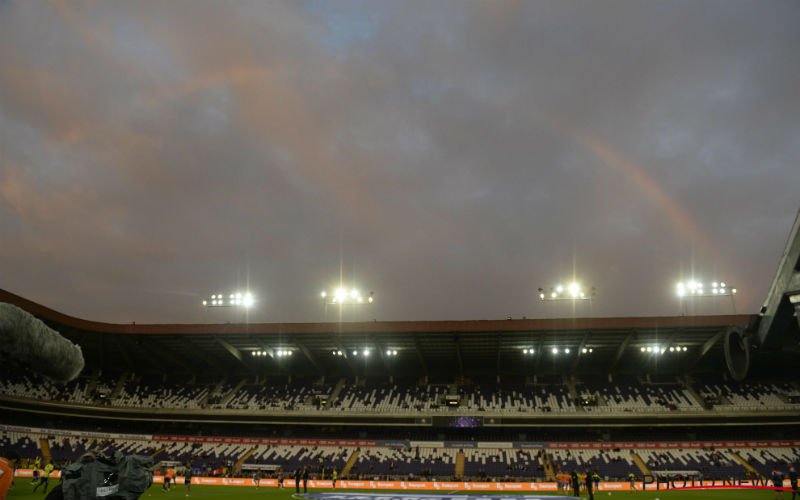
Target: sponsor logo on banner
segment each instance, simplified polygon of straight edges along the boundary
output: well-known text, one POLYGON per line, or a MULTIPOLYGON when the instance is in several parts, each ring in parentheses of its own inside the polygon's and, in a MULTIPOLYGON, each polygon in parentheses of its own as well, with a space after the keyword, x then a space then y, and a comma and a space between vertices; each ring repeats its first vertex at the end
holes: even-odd
POLYGON ((478 448, 504 449, 514 448, 514 443, 510 442, 478 442, 477 445, 478 448))

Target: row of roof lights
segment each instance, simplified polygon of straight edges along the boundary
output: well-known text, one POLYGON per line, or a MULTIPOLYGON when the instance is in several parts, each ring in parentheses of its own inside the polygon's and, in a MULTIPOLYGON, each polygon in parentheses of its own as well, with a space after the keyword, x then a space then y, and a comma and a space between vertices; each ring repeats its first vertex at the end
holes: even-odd
MULTIPOLYGON (((360 351, 355 349, 350 352, 354 356, 363 355, 361 356, 368 357, 371 353, 370 349, 364 349, 360 351)), ((399 352, 395 349, 387 349, 385 352, 386 356, 397 356, 399 352)), ((344 351, 340 350, 333 350, 332 353, 333 356, 343 356, 345 355, 344 351)))
MULTIPOLYGON (((571 352, 571 348, 566 348, 560 349, 554 346, 551 350, 551 354, 558 354, 561 352, 568 354, 571 352)), ((530 355, 535 354, 535 348, 523 348, 523 354, 530 355)), ((582 348, 581 351, 582 354, 593 353, 593 348, 582 348)))
MULTIPOLYGON (((280 357, 293 356, 293 351, 286 349, 279 349, 274 351, 275 356, 280 357)), ((270 352, 261 350, 253 351, 252 350, 251 355, 255 357, 268 356, 270 352)))
MULTIPOLYGON (((683 346, 672 346, 668 348, 657 345, 652 346, 640 346, 640 352, 645 353, 663 354, 668 351, 671 352, 687 352, 689 347, 683 346)), ((293 351, 288 349, 278 349, 273 352, 278 357, 285 357, 293 355, 293 351)), ((360 356, 368 357, 371 353, 370 349, 366 349, 360 350, 354 349, 350 352, 354 356, 360 356)), ((555 355, 560 353, 571 354, 571 348, 564 348, 552 347, 550 351, 555 355)), ((251 352, 251 356, 265 356, 270 355, 268 351, 257 350, 251 352)), ((535 348, 523 348, 522 351, 524 355, 531 355, 535 354, 535 348)), ((386 356, 397 356, 399 352, 395 349, 387 349, 385 352, 386 356)), ((344 351, 340 350, 332 350, 332 356, 344 356, 344 351)), ((582 354, 593 353, 593 348, 584 348, 580 349, 582 354)))
POLYGON ((683 346, 672 346, 668 348, 657 345, 654 346, 644 346, 640 347, 640 352, 644 353, 663 354, 668 351, 671 352, 687 352, 689 347, 683 346))

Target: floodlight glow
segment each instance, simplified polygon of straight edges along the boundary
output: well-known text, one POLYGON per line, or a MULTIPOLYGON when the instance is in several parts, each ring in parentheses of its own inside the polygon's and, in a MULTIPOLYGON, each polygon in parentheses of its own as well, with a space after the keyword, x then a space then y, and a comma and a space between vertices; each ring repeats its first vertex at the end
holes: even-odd
POLYGON ((554 287, 546 291, 542 288, 538 289, 539 299, 545 301, 570 300, 573 301, 591 299, 596 293, 594 286, 587 290, 577 281, 572 281, 567 284, 558 284, 554 287))
POLYGON ((585 354, 588 352, 587 348, 582 348, 582 353, 585 354))
POLYGON ((569 354, 570 353, 570 349, 569 348, 565 348, 564 352, 567 354, 569 354))
POLYGON ((670 345, 669 350, 670 352, 674 352, 675 350, 675 348, 671 346, 670 345))
POLYGON ((641 352, 645 352, 646 350, 646 348, 645 347, 641 347, 640 350, 641 352))
POLYGON ((392 353, 395 357, 398 353, 398 351, 397 350, 393 350, 392 353))
POLYGON ((558 348, 554 347, 553 347, 551 352, 554 354, 558 354, 558 348))
POLYGON ((374 293, 371 291, 367 297, 359 289, 354 287, 339 286, 329 291, 323 290, 320 294, 320 296, 326 304, 331 305, 340 305, 340 306, 370 303, 370 304, 374 302, 374 293))
POLYGON ((685 352, 689 349, 685 346, 683 348, 684 353, 685 352))
POLYGON ((214 293, 209 298, 202 300, 202 305, 206 307, 235 307, 242 306, 248 308, 252 306, 255 302, 254 296, 249 292, 234 292, 226 295, 221 293, 214 293))
POLYGON ((677 296, 681 298, 686 297, 720 297, 729 296, 735 294, 735 289, 730 289, 728 285, 724 282, 720 282, 714 281, 707 284, 695 280, 691 280, 685 283, 683 282, 678 282, 675 290, 677 296))
POLYGON ((364 349, 363 351, 363 355, 366 357, 370 355, 370 351, 368 349, 364 349))
POLYGON ((524 350, 523 348, 523 353, 526 354, 528 354, 528 350, 526 347, 524 350))
POLYGON ((356 356, 358 355, 358 351, 357 350, 353 350, 352 353, 355 357, 356 356))

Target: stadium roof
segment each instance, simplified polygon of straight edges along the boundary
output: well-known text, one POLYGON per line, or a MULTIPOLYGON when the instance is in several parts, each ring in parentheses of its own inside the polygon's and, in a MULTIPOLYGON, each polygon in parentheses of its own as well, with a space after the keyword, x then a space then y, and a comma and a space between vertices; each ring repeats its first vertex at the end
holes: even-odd
POLYGON ((752 328, 756 315, 603 318, 521 319, 466 321, 218 324, 113 324, 90 321, 69 316, 0 289, 0 302, 8 302, 27 310, 82 347, 89 369, 205 375, 316 376, 381 376, 446 378, 488 376, 548 377, 569 374, 670 374, 723 369, 721 339, 729 328, 752 328))

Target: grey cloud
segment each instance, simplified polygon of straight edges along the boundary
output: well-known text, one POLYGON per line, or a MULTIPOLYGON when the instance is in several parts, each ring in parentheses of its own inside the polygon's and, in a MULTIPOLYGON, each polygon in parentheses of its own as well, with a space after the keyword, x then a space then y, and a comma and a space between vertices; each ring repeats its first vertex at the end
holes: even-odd
MULTIPOLYGON (((197 308, 200 294, 248 284, 263 298, 252 320, 324 320, 316 293, 341 273, 384 297, 370 314, 381 319, 475 318, 554 314, 537 303, 535 290, 576 271, 600 290, 592 315, 676 314, 669 284, 691 270, 741 283, 740 311, 759 307, 797 206, 800 88, 798 4, 790 1, 726 2, 287 2, 185 3, 119 2, 93 8, 82 4, 18 2, 0 3, 0 217, 4 287, 71 314, 111 321, 204 321, 221 319, 197 308)), ((725 312, 724 304, 709 306, 709 312, 725 312)))

